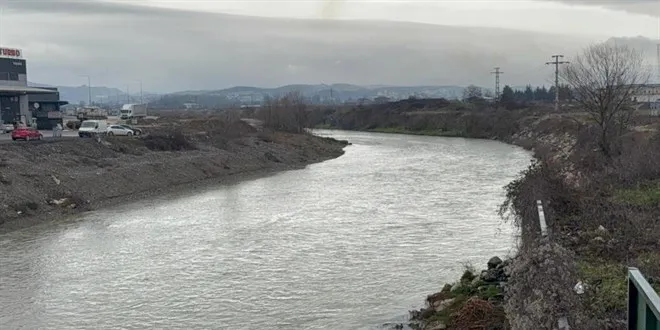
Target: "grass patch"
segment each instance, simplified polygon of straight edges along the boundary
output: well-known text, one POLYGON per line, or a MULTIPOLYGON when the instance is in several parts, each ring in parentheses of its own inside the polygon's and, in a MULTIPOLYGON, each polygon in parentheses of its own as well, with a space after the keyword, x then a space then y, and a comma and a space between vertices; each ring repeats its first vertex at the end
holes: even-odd
POLYGON ((626 268, 620 264, 595 260, 583 261, 578 263, 580 277, 587 286, 588 299, 590 300, 590 305, 598 312, 604 314, 608 314, 612 312, 625 313, 627 307, 626 302, 628 293, 626 268))
POLYGON ((655 181, 632 188, 619 189, 615 191, 613 198, 615 202, 635 205, 640 206, 654 206, 660 204, 660 181, 655 181))
POLYGON ((375 128, 367 130, 370 132, 383 133, 398 134, 417 135, 432 136, 455 137, 464 137, 464 134, 458 131, 446 131, 437 129, 415 130, 411 130, 406 128, 398 127, 390 127, 386 128, 375 128))
POLYGON ((636 264, 639 269, 645 277, 649 282, 656 292, 660 294, 660 252, 646 252, 639 255, 636 259, 636 264))

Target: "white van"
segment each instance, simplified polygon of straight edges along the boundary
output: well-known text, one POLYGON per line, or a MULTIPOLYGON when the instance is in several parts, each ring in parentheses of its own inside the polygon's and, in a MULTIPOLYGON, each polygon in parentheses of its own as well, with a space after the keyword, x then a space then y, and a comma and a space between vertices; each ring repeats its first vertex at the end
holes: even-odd
POLYGON ((79 137, 93 137, 99 135, 104 135, 107 130, 107 122, 104 120, 86 120, 82 122, 78 132, 79 137))

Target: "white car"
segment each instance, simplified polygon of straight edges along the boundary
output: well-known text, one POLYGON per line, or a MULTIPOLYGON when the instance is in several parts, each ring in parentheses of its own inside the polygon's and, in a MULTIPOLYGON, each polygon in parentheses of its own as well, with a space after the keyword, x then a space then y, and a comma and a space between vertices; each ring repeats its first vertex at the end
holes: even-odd
POLYGON ((134 131, 122 126, 118 125, 112 125, 107 128, 107 135, 112 136, 114 135, 119 136, 131 136, 136 135, 134 131))

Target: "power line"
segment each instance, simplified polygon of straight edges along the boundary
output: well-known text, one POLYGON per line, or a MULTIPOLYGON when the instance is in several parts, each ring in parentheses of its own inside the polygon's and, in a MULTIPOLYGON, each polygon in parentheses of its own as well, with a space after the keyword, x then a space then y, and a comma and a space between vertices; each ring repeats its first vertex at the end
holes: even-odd
POLYGON ((564 55, 552 55, 553 59, 554 57, 554 62, 546 62, 546 65, 555 65, 555 111, 559 111, 559 65, 562 64, 568 64, 571 62, 565 61, 559 61, 561 60, 559 59, 564 57, 564 55))
POLYGON ((495 74, 496 79, 495 81, 495 85, 496 97, 498 101, 500 98, 500 74, 502 74, 505 72, 500 71, 500 67, 496 67, 494 72, 491 72, 491 74, 495 74))

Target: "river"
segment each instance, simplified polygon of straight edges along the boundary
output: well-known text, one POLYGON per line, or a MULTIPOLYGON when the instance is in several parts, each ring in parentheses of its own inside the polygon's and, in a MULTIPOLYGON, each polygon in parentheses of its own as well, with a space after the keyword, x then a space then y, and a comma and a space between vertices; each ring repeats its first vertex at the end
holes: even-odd
POLYGON ((232 184, 180 193, 87 213, 66 221, 48 223, 0 235, 0 328, 5 329, 147 329, 378 329, 388 322, 405 322, 408 310, 421 306, 426 295, 438 291, 446 281, 455 281, 468 261, 481 268, 491 256, 512 253, 514 230, 498 218, 496 211, 504 196, 503 187, 530 163, 528 151, 494 141, 319 130, 320 134, 352 141, 343 157, 303 168, 232 184))

